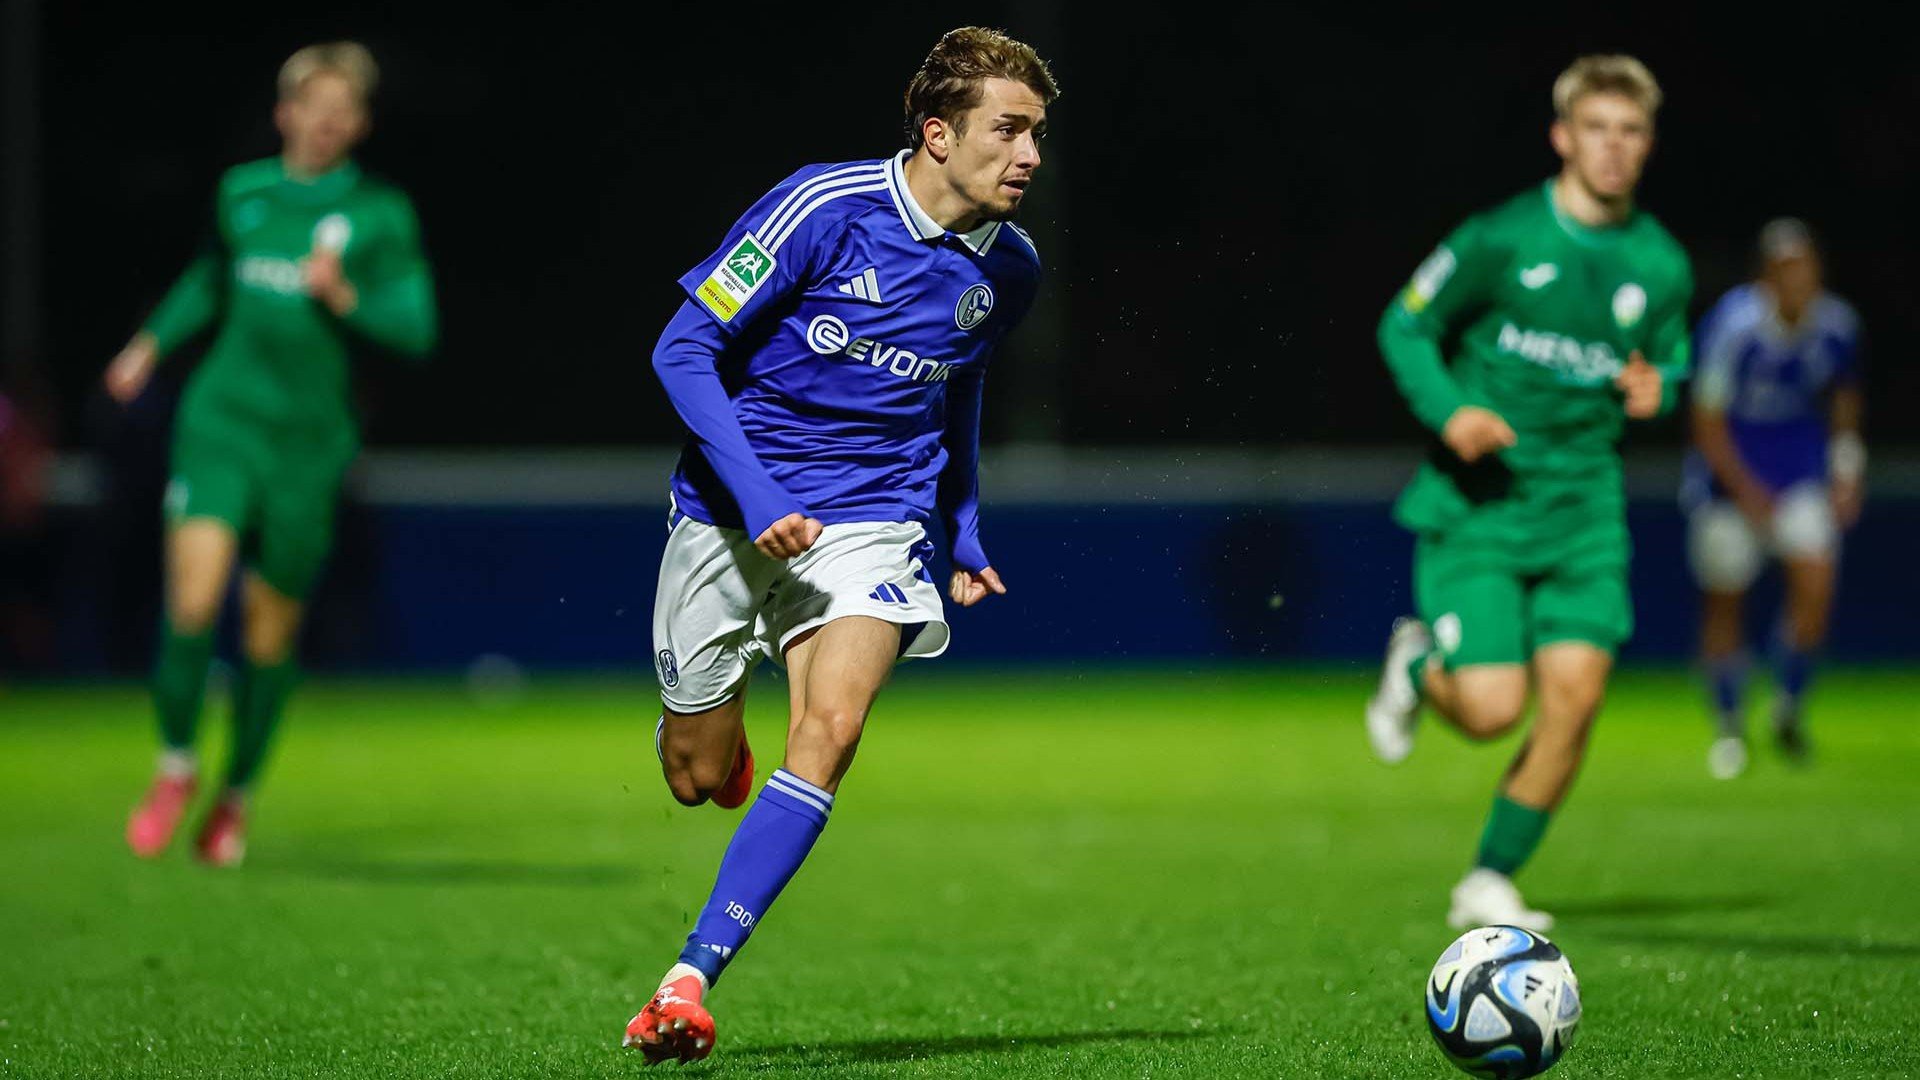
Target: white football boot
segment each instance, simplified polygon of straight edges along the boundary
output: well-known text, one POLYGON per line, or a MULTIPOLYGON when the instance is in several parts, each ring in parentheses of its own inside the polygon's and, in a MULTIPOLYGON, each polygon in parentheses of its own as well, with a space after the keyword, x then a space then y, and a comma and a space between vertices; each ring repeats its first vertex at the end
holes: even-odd
POLYGON ((1482 866, 1471 871, 1452 889, 1448 923, 1453 929, 1462 930, 1491 925, 1510 925, 1541 933, 1551 930, 1555 921, 1550 914, 1529 908, 1508 876, 1482 866))
POLYGON ((1719 780, 1732 780, 1742 775, 1748 769, 1749 757, 1745 741, 1741 736, 1718 736, 1710 746, 1707 757, 1708 770, 1712 777, 1719 780))
POLYGON ((1376 757, 1384 763, 1395 764, 1405 759, 1411 752, 1421 699, 1408 671, 1415 659, 1432 648, 1432 637, 1424 623, 1413 617, 1397 619, 1393 625, 1376 694, 1368 701, 1365 712, 1366 730, 1376 757))

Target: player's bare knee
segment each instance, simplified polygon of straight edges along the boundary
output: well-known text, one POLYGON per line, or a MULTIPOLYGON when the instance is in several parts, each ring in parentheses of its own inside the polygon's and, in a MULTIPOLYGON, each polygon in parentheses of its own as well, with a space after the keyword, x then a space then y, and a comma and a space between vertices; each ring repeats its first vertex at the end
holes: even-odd
POLYGON ((857 748, 864 726, 865 710, 830 706, 825 707, 813 706, 804 711, 795 733, 807 741, 844 757, 857 748))
POLYGON ((1584 740, 1584 729, 1590 726, 1598 712, 1604 696, 1604 685, 1581 680, 1563 680, 1545 679, 1541 687, 1542 715, 1568 718, 1555 726, 1564 727, 1571 732, 1576 732, 1584 740))
POLYGON ((185 595, 177 594, 170 598, 168 604, 168 619, 170 628, 176 633, 192 635, 202 633, 212 628, 219 613, 221 597, 218 593, 209 590, 203 595, 192 595, 186 590, 181 590, 185 595))
POLYGON ((1468 737, 1478 740, 1491 740, 1502 736, 1518 724, 1524 716, 1526 701, 1523 688, 1520 692, 1494 692, 1463 696, 1457 706, 1459 726, 1468 737))
POLYGON ((286 662, 292 655, 294 636, 290 629, 276 626, 256 629, 250 626, 244 633, 243 651, 248 662, 253 665, 263 667, 276 666, 286 662))

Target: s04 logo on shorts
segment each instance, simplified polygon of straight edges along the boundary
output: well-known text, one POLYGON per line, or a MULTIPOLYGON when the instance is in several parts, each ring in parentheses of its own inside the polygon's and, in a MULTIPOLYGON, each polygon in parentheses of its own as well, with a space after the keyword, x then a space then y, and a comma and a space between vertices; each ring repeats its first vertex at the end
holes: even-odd
POLYGON ((662 685, 670 689, 677 686, 679 675, 676 658, 671 649, 661 649, 657 655, 657 668, 662 685))

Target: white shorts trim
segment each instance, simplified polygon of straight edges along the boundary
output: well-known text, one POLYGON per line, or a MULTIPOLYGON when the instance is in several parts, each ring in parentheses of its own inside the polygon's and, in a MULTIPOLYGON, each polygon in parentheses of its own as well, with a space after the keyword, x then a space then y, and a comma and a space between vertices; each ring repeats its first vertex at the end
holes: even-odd
POLYGON ((1769 536, 1761 536, 1731 501, 1719 500, 1704 504, 1691 515, 1689 523, 1689 560, 1696 580, 1704 590, 1719 592, 1743 592, 1754 583, 1769 558, 1797 559, 1833 558, 1838 550, 1839 533, 1825 484, 1803 483, 1787 489, 1776 498, 1769 536))
POLYGON ((675 712, 696 712, 715 707, 739 692, 759 658, 770 657, 778 664, 794 638, 839 618, 860 615, 921 629, 904 645, 900 660, 942 655, 951 640, 941 597, 923 560, 930 552, 923 526, 910 522, 829 524, 808 552, 785 562, 762 555, 742 530, 722 528, 683 518, 673 528, 663 555, 654 611, 654 663, 664 702, 675 712))

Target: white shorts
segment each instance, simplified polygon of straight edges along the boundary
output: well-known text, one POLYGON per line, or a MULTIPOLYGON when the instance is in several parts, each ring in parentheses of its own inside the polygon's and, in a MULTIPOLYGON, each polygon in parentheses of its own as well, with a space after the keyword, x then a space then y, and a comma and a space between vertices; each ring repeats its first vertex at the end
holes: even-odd
POLYGON ((653 617, 654 661, 664 703, 675 712, 692 713, 715 707, 739 692, 760 656, 783 663, 784 650, 795 637, 841 617, 864 615, 918 630, 903 642, 901 659, 939 656, 951 638, 939 593, 927 565, 933 551, 921 524, 886 522, 828 524, 814 545, 801 555, 785 562, 762 554, 743 530, 722 528, 681 517, 671 529, 661 565, 653 617))
POLYGON ((1744 592, 1758 576, 1767 558, 1832 558, 1837 550, 1838 533, 1826 485, 1810 482, 1790 487, 1776 498, 1770 536, 1760 536, 1733 502, 1722 500, 1708 502, 1694 511, 1689 524, 1689 554, 1694 576, 1703 589, 1718 592, 1744 592))

